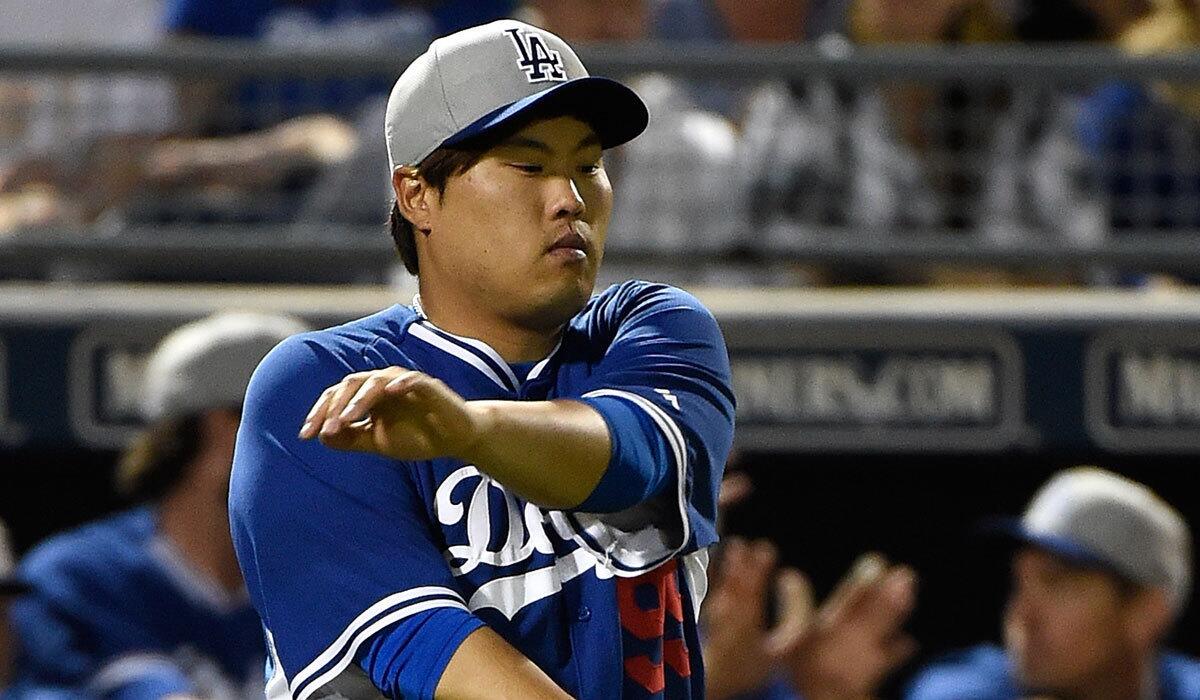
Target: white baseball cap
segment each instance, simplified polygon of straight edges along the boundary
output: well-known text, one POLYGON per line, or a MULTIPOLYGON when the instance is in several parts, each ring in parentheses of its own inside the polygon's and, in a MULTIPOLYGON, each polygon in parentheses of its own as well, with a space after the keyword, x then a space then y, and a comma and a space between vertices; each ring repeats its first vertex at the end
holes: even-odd
POLYGON ((205 410, 238 407, 242 405, 251 376, 258 365, 273 347, 288 337, 308 330, 304 324, 292 317, 243 312, 226 312, 187 324, 173 331, 159 343, 148 361, 144 378, 142 409, 144 417, 151 421, 179 417, 205 410))
POLYGON ((1021 519, 1000 523, 1000 529, 1019 540, 1074 563, 1109 570, 1135 583, 1165 590, 1176 610, 1182 609, 1190 594, 1192 571, 1190 530, 1181 515, 1146 486, 1108 471, 1093 467, 1078 467, 1058 473, 1037 492, 1021 519))
POLYGON ((460 145, 502 127, 540 115, 574 115, 593 126, 604 149, 630 141, 644 130, 649 118, 645 104, 630 88, 612 79, 590 76, 576 54, 562 39, 549 32, 515 20, 502 20, 470 28, 433 41, 426 52, 412 62, 396 82, 387 104, 385 134, 391 168, 417 164, 439 147, 460 145))

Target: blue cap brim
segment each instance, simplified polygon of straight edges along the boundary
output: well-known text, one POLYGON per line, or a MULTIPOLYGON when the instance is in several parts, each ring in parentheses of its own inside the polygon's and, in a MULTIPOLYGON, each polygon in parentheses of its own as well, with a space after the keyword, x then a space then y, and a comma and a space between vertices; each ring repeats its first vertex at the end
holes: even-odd
POLYGON ((575 116, 591 125, 600 139, 602 148, 607 149, 628 142, 645 130, 649 119, 648 111, 644 103, 633 90, 615 80, 596 76, 589 76, 570 80, 492 111, 468 125, 442 143, 443 146, 462 145, 506 127, 511 127, 537 118, 564 115, 575 116))
POLYGON ((990 518, 981 523, 980 530, 985 534, 997 535, 1015 543, 1028 545, 1047 552, 1072 564, 1080 567, 1116 571, 1115 566, 1104 558, 1085 547, 1067 538, 1048 534, 1031 532, 1016 518, 990 518))

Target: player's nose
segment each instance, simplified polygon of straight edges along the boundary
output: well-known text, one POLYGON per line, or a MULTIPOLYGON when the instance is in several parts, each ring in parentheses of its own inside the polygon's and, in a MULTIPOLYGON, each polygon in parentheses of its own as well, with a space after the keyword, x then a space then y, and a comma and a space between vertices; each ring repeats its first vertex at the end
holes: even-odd
POLYGON ((565 219, 580 219, 586 214, 586 204, 575 182, 571 177, 559 177, 549 178, 548 203, 552 220, 565 219))

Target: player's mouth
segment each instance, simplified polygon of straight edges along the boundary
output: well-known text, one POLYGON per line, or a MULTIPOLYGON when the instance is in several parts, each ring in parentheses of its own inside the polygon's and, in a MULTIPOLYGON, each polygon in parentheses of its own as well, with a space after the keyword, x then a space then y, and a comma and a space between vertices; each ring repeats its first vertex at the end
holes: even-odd
POLYGON ((587 239, 572 228, 563 231, 548 248, 548 254, 557 258, 568 260, 586 260, 589 252, 589 244, 587 239))

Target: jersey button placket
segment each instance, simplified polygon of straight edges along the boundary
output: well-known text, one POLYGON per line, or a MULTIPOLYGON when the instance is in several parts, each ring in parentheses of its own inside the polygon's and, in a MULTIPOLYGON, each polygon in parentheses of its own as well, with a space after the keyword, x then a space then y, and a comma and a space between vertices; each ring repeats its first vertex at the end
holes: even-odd
POLYGON ((591 617, 592 613, 590 608, 586 606, 581 606, 577 613, 577 620, 580 622, 587 622, 591 617))

